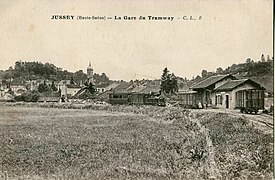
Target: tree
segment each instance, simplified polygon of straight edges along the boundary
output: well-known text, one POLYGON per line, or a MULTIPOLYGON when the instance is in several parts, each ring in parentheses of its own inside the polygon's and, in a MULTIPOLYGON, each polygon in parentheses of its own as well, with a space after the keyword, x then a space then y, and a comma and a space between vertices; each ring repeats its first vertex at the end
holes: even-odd
POLYGON ((167 66, 165 69, 164 67, 163 73, 161 77, 161 83, 160 87, 162 91, 166 92, 170 92, 169 91, 168 85, 169 86, 168 84, 170 76, 169 78, 169 72, 167 66))
POLYGON ((179 88, 178 89, 178 84, 177 77, 173 74, 175 73, 172 73, 170 78, 170 82, 171 82, 169 85, 170 92, 173 93, 177 92, 179 88))
POLYGON ((161 90, 167 93, 174 93, 178 91, 178 86, 177 77, 173 74, 175 73, 169 74, 168 68, 167 70, 167 66, 163 71, 163 73, 161 77, 161 90))
POLYGON ((34 91, 28 92, 30 91, 23 93, 20 95, 15 97, 15 100, 18 101, 33 102, 37 102, 39 98, 39 96, 38 92, 34 91))
POLYGON ((216 73, 219 74, 223 74, 223 70, 220 66, 218 69, 217 67, 216 73))
POLYGON ((194 80, 196 82, 200 81, 202 79, 198 74, 194 80))
POLYGON ((38 92, 43 93, 44 91, 44 84, 42 84, 40 83, 38 87, 38 92))
POLYGON ((88 91, 92 94, 93 94, 97 91, 96 90, 93 84, 90 82, 88 86, 86 87, 88 91))
POLYGON ((206 70, 202 70, 201 75, 202 75, 202 79, 203 78, 207 77, 208 73, 206 70))
POLYGON ((267 55, 267 61, 271 61, 270 57, 271 56, 267 55))
POLYGON ((94 73, 93 78, 96 83, 109 82, 110 81, 106 74, 104 73, 103 73, 100 75, 96 73, 94 73))
POLYGON ((55 81, 52 81, 51 88, 53 91, 57 91, 58 90, 55 85, 54 82, 55 81))
POLYGON ((46 83, 46 81, 44 81, 44 82, 39 84, 38 88, 38 92, 43 93, 48 93, 52 91, 52 90, 46 83))
POLYGON ((251 63, 251 58, 247 58, 246 61, 246 63, 251 63))
POLYGON ((262 62, 265 62, 265 58, 264 54, 262 54, 261 59, 262 62))

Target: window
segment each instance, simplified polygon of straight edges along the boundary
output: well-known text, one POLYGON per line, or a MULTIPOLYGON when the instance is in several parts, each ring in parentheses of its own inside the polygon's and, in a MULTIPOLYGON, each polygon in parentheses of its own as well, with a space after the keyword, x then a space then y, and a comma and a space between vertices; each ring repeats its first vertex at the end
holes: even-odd
POLYGON ((222 95, 216 95, 216 106, 218 104, 222 105, 222 95))
POLYGON ((189 94, 188 97, 188 105, 192 105, 192 94, 189 94))

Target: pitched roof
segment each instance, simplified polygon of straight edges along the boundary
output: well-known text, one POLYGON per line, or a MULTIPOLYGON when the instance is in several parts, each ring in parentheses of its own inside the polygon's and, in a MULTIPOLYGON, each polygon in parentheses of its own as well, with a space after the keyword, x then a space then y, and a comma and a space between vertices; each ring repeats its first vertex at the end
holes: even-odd
POLYGON ((118 83, 113 83, 109 85, 105 88, 107 89, 111 89, 109 90, 113 89, 119 85, 118 83))
POLYGON ((233 79, 237 79, 237 78, 230 74, 226 74, 228 75, 220 75, 212 76, 190 87, 192 89, 197 89, 206 88, 222 80, 227 77, 232 77, 233 79))
POLYGON ((82 87, 74 96, 74 97, 78 97, 82 94, 86 92, 88 90, 84 87, 82 87))
POLYGON ((214 89, 216 91, 224 91, 231 90, 244 83, 250 83, 259 88, 260 89, 265 89, 264 87, 254 81, 253 81, 249 79, 242 79, 238 80, 231 80, 220 86, 214 89))
POLYGON ((130 87, 134 84, 133 83, 123 82, 121 83, 116 87, 113 89, 113 93, 130 93, 131 91, 134 87, 130 87))
POLYGON ((140 92, 146 88, 147 87, 143 85, 139 85, 135 87, 130 91, 133 93, 135 93, 140 92))
POLYGON ((159 93, 160 91, 160 86, 158 85, 152 86, 148 85, 148 87, 147 85, 145 89, 144 87, 144 89, 140 91, 140 93, 147 94, 151 93, 151 92, 155 93, 159 93))
POLYGON ((67 84, 67 88, 81 88, 81 86, 72 84, 67 84))

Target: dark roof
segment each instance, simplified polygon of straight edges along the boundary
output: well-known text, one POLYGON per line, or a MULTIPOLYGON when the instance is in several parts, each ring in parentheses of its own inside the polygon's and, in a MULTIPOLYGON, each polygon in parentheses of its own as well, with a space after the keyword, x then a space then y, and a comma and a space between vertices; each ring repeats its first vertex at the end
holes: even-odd
POLYGON ((146 86, 146 88, 144 88, 144 89, 140 91, 140 93, 147 94, 152 93, 150 92, 155 93, 159 93, 160 91, 160 86, 159 85, 157 86, 148 86, 150 85, 146 86))
POLYGON ((81 88, 81 86, 72 84, 67 84, 67 88, 81 88))
POLYGON ((257 88, 262 89, 264 90, 265 88, 259 84, 254 81, 253 81, 249 79, 241 79, 239 80, 231 80, 220 86, 214 89, 216 91, 226 91, 231 90, 235 88, 240 85, 244 84, 245 83, 250 83, 257 87, 257 88))
POLYGON ((124 82, 120 83, 117 87, 114 88, 112 92, 115 93, 130 93, 131 91, 134 87, 132 87, 133 83, 124 82))
POLYGON ((220 75, 212 76, 190 87, 192 89, 199 89, 206 88, 222 80, 227 77, 231 77, 233 79, 237 79, 237 78, 230 74, 226 74, 228 75, 220 75))

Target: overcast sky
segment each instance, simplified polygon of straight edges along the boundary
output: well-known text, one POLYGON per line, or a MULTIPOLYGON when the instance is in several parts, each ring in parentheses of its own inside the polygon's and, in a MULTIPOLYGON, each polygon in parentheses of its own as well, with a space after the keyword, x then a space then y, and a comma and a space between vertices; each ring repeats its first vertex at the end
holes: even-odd
POLYGON ((258 61, 263 54, 272 56, 272 42, 273 38, 272 29, 272 0, 201 0, 193 1, 189 0, 141 1, 126 0, 118 2, 108 1, 90 1, 86 0, 80 1, 75 0, 69 1, 34 0, 22 1, 10 1, 0 0, 0 69, 6 69, 14 64, 16 60, 49 62, 70 71, 84 70, 86 72, 87 65, 91 60, 95 73, 105 72, 111 79, 122 79, 127 80, 139 78, 153 77, 157 78, 161 77, 162 70, 166 67, 178 76, 190 78, 199 74, 202 70, 215 71, 217 67, 225 68, 235 63, 245 62, 248 57, 258 61), (171 21, 120 21, 110 20, 102 21, 84 20, 80 21, 72 20, 51 20, 51 16, 60 14, 80 16, 151 16, 173 16, 181 19, 184 15, 197 17, 202 16, 202 20, 186 21, 175 19, 171 21), (135 74, 145 75, 143 77, 135 74))

